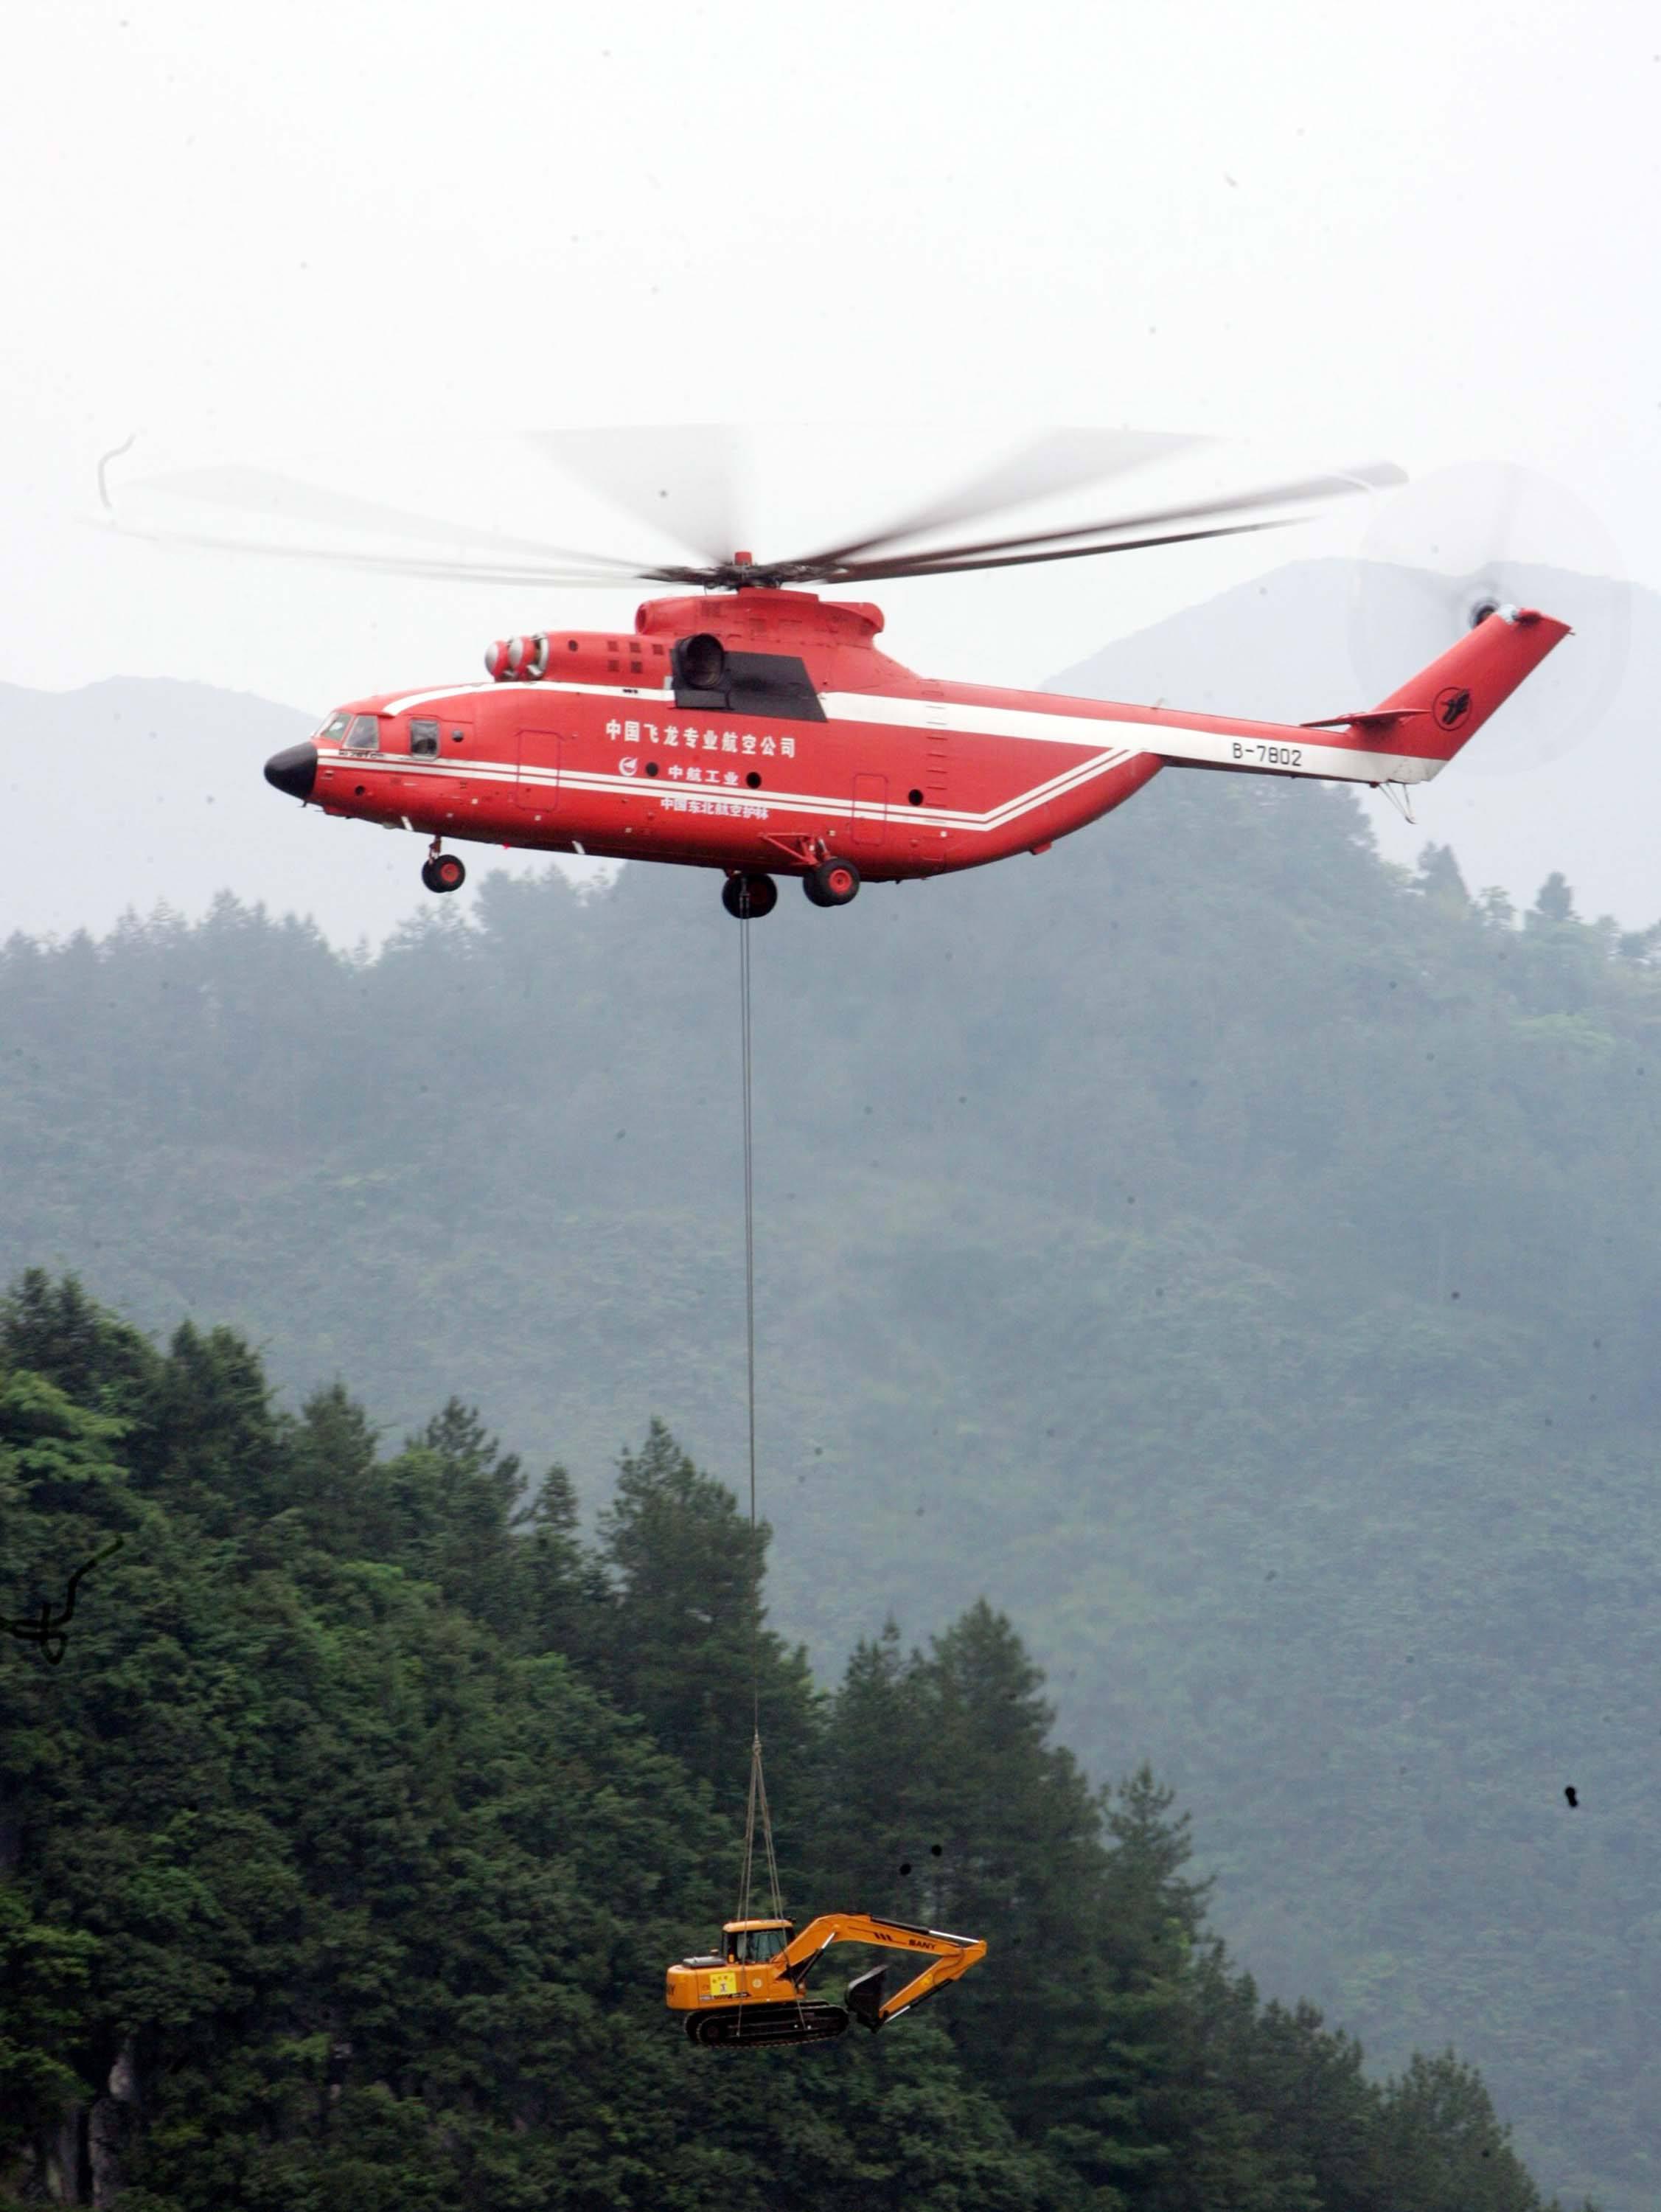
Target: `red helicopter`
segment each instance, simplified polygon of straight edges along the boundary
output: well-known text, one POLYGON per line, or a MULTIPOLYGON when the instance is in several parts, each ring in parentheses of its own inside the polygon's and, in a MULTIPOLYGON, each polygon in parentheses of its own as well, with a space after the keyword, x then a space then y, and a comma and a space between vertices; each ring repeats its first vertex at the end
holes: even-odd
MULTIPOLYGON (((1312 504, 1403 481, 1387 465, 1118 515, 1092 524, 901 550, 907 540, 1052 489, 1069 464, 1051 439, 959 495, 863 538, 786 561, 758 560, 744 550, 688 565, 597 560, 506 538, 477 540, 496 556, 487 568, 412 556, 325 554, 354 565, 499 582, 614 585, 632 578, 696 589, 640 605, 631 631, 546 630, 494 643, 485 656, 488 681, 379 691, 341 706, 311 739, 274 755, 264 770, 273 787, 325 812, 418 831, 431 840, 421 879, 435 893, 458 890, 467 871, 449 840, 719 869, 727 910, 742 919, 772 910, 779 876, 796 876, 815 906, 846 906, 864 882, 928 878, 1048 847, 1126 801, 1166 766, 1406 787, 1436 775, 1568 631, 1549 614, 1485 599, 1470 608, 1470 630, 1381 702, 1296 726, 923 678, 878 649, 883 614, 868 601, 824 600, 812 588, 1081 558, 1280 527, 1312 504)), ((159 489, 291 517, 329 498, 283 479, 222 470, 163 481, 159 489)), ((1114 474, 1180 441, 1122 438, 1093 454, 1087 475, 1114 474)), ((388 515, 352 501, 348 520, 388 515)))

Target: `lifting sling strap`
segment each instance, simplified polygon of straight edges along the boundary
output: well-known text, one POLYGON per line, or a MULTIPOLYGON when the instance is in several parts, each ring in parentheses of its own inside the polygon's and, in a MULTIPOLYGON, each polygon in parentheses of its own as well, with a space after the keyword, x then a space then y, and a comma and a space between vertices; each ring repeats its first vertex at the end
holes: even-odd
POLYGON ((782 1919, 784 1914, 764 1773, 759 1719, 761 1606, 760 1601, 760 1559, 756 1551, 757 1504, 752 1011, 749 917, 746 914, 739 921, 740 1018, 748 1446, 751 1554, 757 1585, 752 1592, 752 1747, 737 1919, 749 1918, 755 1868, 755 1842, 759 1815, 772 1916, 782 1919))

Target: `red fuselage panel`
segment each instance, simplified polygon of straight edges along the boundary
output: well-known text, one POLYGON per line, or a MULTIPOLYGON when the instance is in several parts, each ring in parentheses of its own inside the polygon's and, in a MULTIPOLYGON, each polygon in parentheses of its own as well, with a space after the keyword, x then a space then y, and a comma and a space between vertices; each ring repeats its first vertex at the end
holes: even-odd
POLYGON ((793 849, 817 843, 854 860, 868 879, 911 876, 977 865, 1064 836, 1127 799, 1158 770, 1137 727, 1106 720, 1087 703, 985 692, 973 708, 912 678, 909 696, 846 692, 822 698, 826 719, 812 721, 676 704, 667 691, 563 684, 551 679, 396 696, 363 704, 377 719, 380 744, 374 753, 321 743, 315 799, 330 812, 407 824, 425 833, 544 848, 731 867, 780 866, 793 849), (427 745, 437 724, 437 754, 412 750, 412 725, 427 745))

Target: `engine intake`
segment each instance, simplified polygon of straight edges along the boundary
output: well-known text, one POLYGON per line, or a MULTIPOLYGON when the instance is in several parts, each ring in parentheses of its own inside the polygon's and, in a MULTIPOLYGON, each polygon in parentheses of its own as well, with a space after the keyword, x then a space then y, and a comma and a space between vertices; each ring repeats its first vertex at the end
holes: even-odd
POLYGON ((727 668, 727 653, 718 637, 702 632, 677 641, 673 649, 674 680, 677 691, 718 692, 723 689, 727 668))
POLYGON ((496 680, 538 680, 547 672, 549 653, 549 641, 546 633, 537 633, 531 636, 495 641, 487 651, 485 657, 486 670, 496 680))
MULTIPOLYGON (((635 635, 556 634, 540 633, 494 641, 483 656, 488 673, 497 682, 552 679, 646 690, 663 690, 670 668, 669 644, 635 635)), ((718 641, 712 637, 704 641, 721 652, 718 641)))

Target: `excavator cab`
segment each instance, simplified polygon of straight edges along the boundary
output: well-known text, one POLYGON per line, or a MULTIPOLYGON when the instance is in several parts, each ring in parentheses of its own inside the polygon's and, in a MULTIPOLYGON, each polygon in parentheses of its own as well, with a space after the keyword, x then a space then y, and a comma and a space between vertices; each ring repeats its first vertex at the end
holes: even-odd
POLYGON ((785 1918, 735 1920, 724 1925, 722 1952, 694 1955, 669 1966, 666 1976, 665 2005, 683 2016, 688 2038, 701 2045, 798 2044, 840 2036, 854 2017, 875 2033, 975 1966, 986 1952, 985 1941, 863 1915, 834 1914, 816 1917, 799 1932, 785 1918), (837 1942, 912 1954, 925 1965, 890 1998, 884 2000, 886 1967, 860 1974, 849 1985, 842 2004, 807 1996, 807 1978, 823 1954, 837 1942))
POLYGON ((771 1960, 785 1948, 795 1931, 793 1923, 785 1919, 732 1921, 724 1926, 724 1954, 728 1961, 745 1965, 759 1965, 771 1960))

